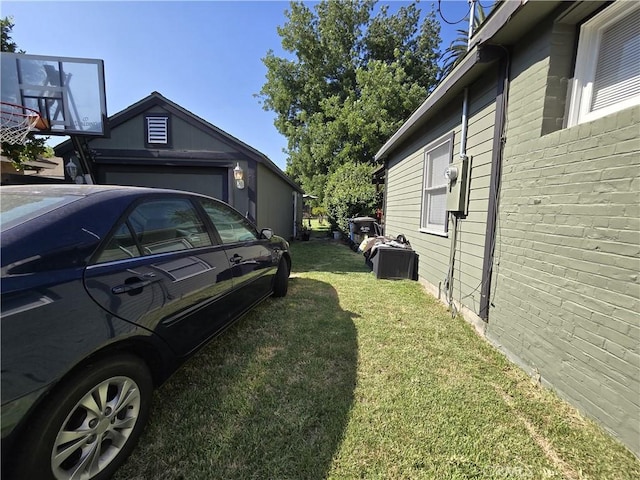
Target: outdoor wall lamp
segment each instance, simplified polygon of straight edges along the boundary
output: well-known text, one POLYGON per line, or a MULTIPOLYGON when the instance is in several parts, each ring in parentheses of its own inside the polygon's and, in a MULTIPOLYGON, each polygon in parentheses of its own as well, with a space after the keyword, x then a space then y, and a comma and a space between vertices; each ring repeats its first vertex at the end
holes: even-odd
POLYGON ((244 174, 243 169, 239 166, 238 162, 236 166, 233 170, 234 178, 236 182, 236 187, 239 189, 243 189, 245 185, 244 186, 244 182, 243 178, 244 174))
POLYGON ((69 161, 65 166, 65 170, 70 179, 75 182, 76 177, 77 175, 78 169, 76 165, 72 160, 73 159, 69 159, 69 161))
POLYGON ((85 181, 82 175, 78 175, 78 168, 72 158, 70 158, 68 163, 64 167, 67 174, 74 183, 79 184, 84 184, 85 181))

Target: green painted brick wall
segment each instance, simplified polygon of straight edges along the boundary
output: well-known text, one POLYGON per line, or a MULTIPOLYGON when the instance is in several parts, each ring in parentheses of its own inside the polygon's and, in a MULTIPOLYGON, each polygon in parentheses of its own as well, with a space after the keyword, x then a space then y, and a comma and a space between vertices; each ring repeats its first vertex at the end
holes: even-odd
MULTIPOLYGON (((574 25, 558 24, 551 15, 512 48, 510 83, 489 318, 484 334, 494 345, 531 374, 539 374, 542 382, 602 425, 640 456, 640 107, 634 107, 600 119, 569 128, 563 125, 577 31, 574 25)), ((450 239, 419 232, 421 183, 424 146, 448 131, 454 131, 457 153, 460 130, 460 98, 455 99, 389 158, 386 189, 386 232, 393 235, 404 233, 420 255, 420 280, 434 291, 445 276, 449 255, 450 239)), ((465 314, 475 323, 479 299, 474 289, 481 277, 482 248, 488 206, 491 151, 491 138, 486 136, 496 104, 488 97, 496 91, 494 74, 471 86, 470 132, 473 137, 468 146, 473 158, 469 216, 463 223, 456 253, 460 266, 455 271, 455 299, 468 309, 465 314)))
POLYGON ((568 128, 558 128, 558 121, 550 121, 548 95, 557 95, 557 88, 549 89, 546 78, 560 68, 550 60, 555 59, 551 40, 564 33, 549 28, 548 35, 539 35, 515 50, 509 99, 507 139, 505 146, 490 317, 486 332, 487 337, 513 360, 532 372, 539 373, 543 382, 600 423, 634 451, 640 453, 640 107, 633 107, 591 122, 568 128))

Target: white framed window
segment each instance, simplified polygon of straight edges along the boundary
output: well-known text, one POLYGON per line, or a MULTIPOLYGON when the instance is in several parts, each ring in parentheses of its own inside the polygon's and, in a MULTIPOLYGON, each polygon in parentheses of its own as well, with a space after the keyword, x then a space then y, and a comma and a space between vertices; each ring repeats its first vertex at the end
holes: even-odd
POLYGON ((422 198, 420 231, 446 236, 448 226, 446 205, 447 201, 447 182, 444 174, 452 159, 453 139, 453 132, 425 147, 424 154, 423 187, 422 198))
POLYGON ((590 121, 623 109, 640 104, 640 2, 617 1, 613 4, 583 24, 580 31, 568 118, 568 127, 590 121))

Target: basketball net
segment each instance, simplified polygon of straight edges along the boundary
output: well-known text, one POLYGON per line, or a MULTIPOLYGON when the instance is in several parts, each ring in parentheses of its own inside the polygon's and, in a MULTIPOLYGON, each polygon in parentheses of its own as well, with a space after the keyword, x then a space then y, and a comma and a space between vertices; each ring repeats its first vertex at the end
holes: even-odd
POLYGON ((23 106, 15 105, 3 102, 0 106, 0 136, 1 142, 5 142, 14 145, 24 145, 26 141, 28 133, 33 130, 40 121, 40 116, 38 112, 23 106))

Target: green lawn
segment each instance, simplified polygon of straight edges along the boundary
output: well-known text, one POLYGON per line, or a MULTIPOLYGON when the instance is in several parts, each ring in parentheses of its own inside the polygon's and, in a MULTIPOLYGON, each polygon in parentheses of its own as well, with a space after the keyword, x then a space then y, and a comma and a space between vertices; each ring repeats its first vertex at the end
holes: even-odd
POLYGON ((193 358, 155 394, 151 420, 138 448, 115 478, 119 480, 154 479, 491 479, 640 479, 640 462, 630 453, 548 390, 543 389, 485 342, 460 318, 453 319, 443 306, 426 294, 417 282, 378 280, 365 267, 363 257, 319 232, 311 241, 292 243, 293 269, 288 297, 269 300, 242 319, 193 358))
POLYGON ((321 224, 318 218, 312 218, 311 220, 307 219, 303 220, 304 226, 309 227, 309 225, 312 230, 312 235, 315 237, 319 237, 328 236, 330 233, 330 224, 328 220, 324 220, 321 224))

